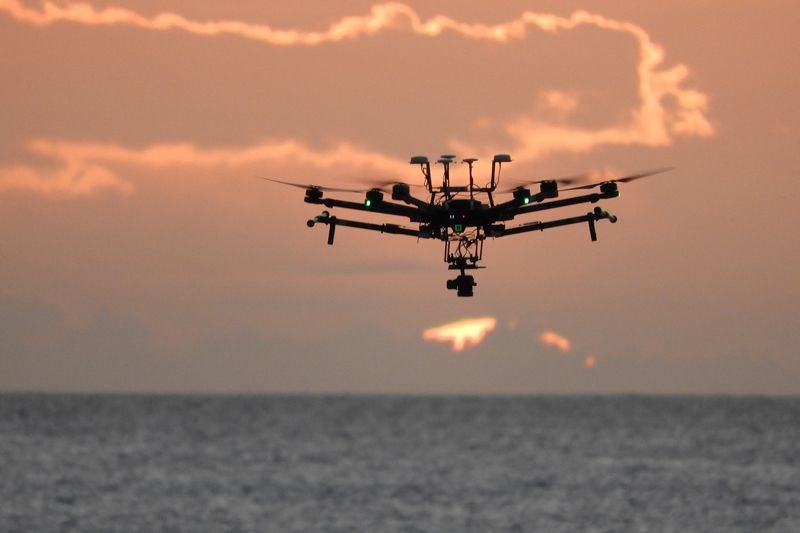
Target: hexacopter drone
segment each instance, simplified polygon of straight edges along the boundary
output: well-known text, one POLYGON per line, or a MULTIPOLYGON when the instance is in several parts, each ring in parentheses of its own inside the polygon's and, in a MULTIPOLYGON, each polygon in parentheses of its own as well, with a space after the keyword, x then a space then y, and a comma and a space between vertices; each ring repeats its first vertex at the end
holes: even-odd
POLYGON ((447 281, 446 288, 456 290, 459 297, 473 296, 474 277, 466 271, 485 267, 477 266, 482 257, 484 239, 488 237, 496 238, 580 223, 588 223, 591 240, 597 241, 595 222, 605 218, 614 224, 618 219, 598 206, 583 215, 548 221, 529 222, 507 228, 505 223, 520 215, 619 197, 618 183, 625 183, 670 170, 666 168, 651 170, 623 177, 575 186, 559 190, 559 185, 571 185, 588 180, 585 176, 530 181, 497 193, 512 193, 512 198, 498 203, 492 194, 497 192, 502 164, 512 162, 508 154, 494 155, 489 182, 483 186, 476 186, 472 168, 477 159, 469 158, 462 160, 469 166, 469 185, 450 185, 450 169, 455 160, 455 155, 443 155, 435 162, 443 167, 442 186, 433 186, 429 159, 424 156, 413 156, 409 164, 420 165, 429 199, 420 199, 411 194, 412 185, 402 182, 384 182, 366 191, 309 185, 270 179, 268 180, 305 189, 305 202, 323 205, 328 208, 339 208, 378 213, 406 218, 419 226, 415 229, 389 223, 379 224, 340 218, 332 215, 326 210, 306 222, 310 228, 318 223, 328 225, 328 244, 333 245, 337 226, 341 226, 444 241, 444 259, 449 269, 459 271, 459 275, 447 281), (324 191, 366 193, 364 202, 354 202, 325 197, 324 191), (595 189, 599 191, 558 199, 559 192, 595 189), (527 188, 531 185, 539 185, 539 191, 534 194, 527 188), (392 202, 384 199, 384 193, 391 193, 392 202))

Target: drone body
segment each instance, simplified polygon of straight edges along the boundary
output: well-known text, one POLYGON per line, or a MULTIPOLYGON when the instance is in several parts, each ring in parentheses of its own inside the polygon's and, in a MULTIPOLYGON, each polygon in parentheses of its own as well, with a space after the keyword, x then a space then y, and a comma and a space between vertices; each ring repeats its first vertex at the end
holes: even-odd
POLYGON ((443 167, 442 186, 433 186, 430 164, 426 156, 413 156, 409 163, 420 166, 427 194, 425 199, 412 196, 410 184, 399 182, 390 183, 392 189, 377 187, 364 191, 330 188, 271 180, 305 189, 305 202, 327 207, 373 212, 405 218, 419 225, 416 229, 389 223, 378 224, 346 219, 331 215, 327 210, 307 221, 309 228, 318 223, 328 225, 328 244, 333 245, 337 226, 342 226, 427 239, 442 240, 445 244, 444 259, 449 269, 458 271, 459 275, 447 281, 446 288, 456 290, 459 297, 473 296, 474 277, 466 272, 483 267, 477 264, 482 258, 484 240, 488 237, 496 238, 574 224, 587 223, 592 241, 597 240, 595 223, 603 218, 616 223, 616 217, 598 207, 583 215, 542 222, 538 221, 507 227, 506 223, 521 215, 585 203, 594 203, 619 196, 617 182, 628 182, 668 170, 660 169, 620 178, 559 190, 559 185, 569 185, 584 180, 583 176, 558 179, 537 180, 503 191, 497 192, 502 164, 512 162, 509 154, 494 155, 490 180, 483 186, 476 185, 473 175, 474 158, 462 160, 469 166, 469 186, 455 186, 450 184, 450 170, 456 156, 444 155, 435 162, 443 167), (367 192, 363 202, 355 202, 326 197, 324 191, 353 192, 367 192), (565 198, 558 198, 560 192, 597 189, 599 190, 565 198), (495 194, 512 193, 511 199, 500 202, 496 201, 495 194), (526 186, 539 184, 539 191, 533 194, 526 186), (392 202, 385 198, 390 192, 392 202))

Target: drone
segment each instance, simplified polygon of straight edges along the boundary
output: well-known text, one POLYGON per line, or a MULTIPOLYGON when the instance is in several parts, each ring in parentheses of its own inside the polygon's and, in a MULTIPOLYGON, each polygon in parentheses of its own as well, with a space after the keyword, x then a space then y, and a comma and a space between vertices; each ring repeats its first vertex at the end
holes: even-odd
POLYGON ((583 215, 547 221, 534 221, 511 226, 506 225, 518 217, 538 212, 619 197, 618 183, 626 183, 673 169, 662 168, 586 184, 591 175, 528 181, 498 192, 502 165, 512 162, 510 154, 498 154, 493 157, 490 177, 484 185, 477 184, 473 172, 477 158, 466 158, 461 161, 469 167, 469 185, 451 185, 450 172, 456 161, 456 155, 446 154, 434 162, 442 167, 442 183, 437 186, 433 184, 430 160, 425 156, 412 156, 409 164, 419 166, 424 179, 424 186, 413 185, 400 181, 377 182, 377 186, 364 190, 308 185, 266 178, 273 182, 305 189, 305 203, 324 205, 328 209, 338 208, 396 216, 417 224, 417 229, 390 223, 379 224, 336 217, 326 210, 306 222, 309 228, 321 223, 328 227, 327 244, 333 245, 337 226, 341 226, 426 239, 436 239, 444 242, 444 259, 449 269, 460 273, 454 278, 446 281, 446 289, 455 290, 459 297, 471 297, 477 282, 466 272, 485 267, 477 265, 483 256, 483 244, 487 237, 498 238, 576 224, 587 223, 591 241, 597 241, 596 222, 604 219, 616 224, 618 218, 598 206, 583 215), (325 196, 325 192, 366 193, 363 202, 346 201, 325 196), (427 192, 422 199, 411 194, 411 187, 424 187, 427 192), (499 195, 511 193, 511 197, 502 202, 499 195), (538 192, 532 193, 529 187, 538 184, 538 192), (559 198, 560 193, 570 193, 568 197, 559 198), (385 198, 390 193, 392 202, 385 198), (559 189, 561 185, 573 186, 559 189))

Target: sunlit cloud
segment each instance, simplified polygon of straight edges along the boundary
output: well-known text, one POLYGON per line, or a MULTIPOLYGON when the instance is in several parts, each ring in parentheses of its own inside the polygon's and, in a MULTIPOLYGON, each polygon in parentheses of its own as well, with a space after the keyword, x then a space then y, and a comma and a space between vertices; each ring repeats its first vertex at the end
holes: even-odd
POLYGON ((544 331, 539 335, 538 339, 541 344, 554 347, 563 352, 569 352, 571 349, 571 342, 566 338, 552 331, 544 331))
MULTIPOLYGON (((664 51, 642 27, 632 23, 578 10, 566 17, 527 11, 515 19, 499 24, 467 23, 441 14, 425 20, 411 7, 401 3, 373 4, 368 14, 343 17, 323 30, 277 29, 267 25, 231 20, 196 21, 180 14, 167 12, 148 17, 130 9, 112 6, 100 7, 87 2, 65 3, 44 2, 38 7, 28 7, 18 0, 0 0, 0 9, 21 23, 43 28, 60 22, 92 26, 130 26, 152 31, 180 31, 204 37, 233 36, 274 46, 318 46, 341 41, 369 38, 387 30, 408 32, 429 38, 452 34, 468 39, 503 44, 525 39, 530 29, 551 33, 567 31, 586 26, 629 35, 638 47, 638 61, 633 67, 637 73, 639 102, 621 123, 593 129, 566 124, 565 120, 579 104, 577 95, 554 89, 532 97, 534 112, 521 115, 500 127, 512 139, 501 146, 475 146, 454 137, 447 142, 453 150, 485 159, 495 152, 512 152, 516 161, 531 161, 555 152, 583 152, 604 145, 633 145, 662 146, 671 144, 676 136, 711 136, 715 131, 707 116, 708 97, 700 91, 684 87, 690 71, 683 63, 664 68, 664 51), (544 104, 555 114, 555 122, 548 122, 535 112, 544 104)), ((149 166, 188 165, 192 166, 239 165, 246 161, 260 161, 292 156, 299 157, 320 168, 340 163, 352 167, 369 164, 397 171, 404 163, 391 157, 345 143, 329 151, 315 151, 296 139, 287 140, 236 149, 203 149, 190 145, 156 145, 144 150, 134 150, 119 146, 88 144, 82 145, 50 140, 36 141, 33 150, 48 152, 57 161, 74 164, 56 171, 57 183, 49 182, 53 177, 30 168, 0 169, 0 189, 20 188, 48 193, 83 194, 105 189, 129 193, 133 185, 123 183, 109 166, 98 166, 99 162, 120 162, 149 166), (93 179, 64 179, 72 172, 87 173, 91 167, 93 179)), ((487 123, 487 117, 477 117, 477 123, 487 123)))
MULTIPOLYGON (((567 354, 572 351, 572 342, 563 336, 555 332, 547 330, 540 333, 537 340, 543 345, 553 347, 563 353, 567 354)), ((588 354, 582 357, 581 361, 584 368, 589 369, 594 368, 597 363, 597 356, 590 354, 588 354)))
POLYGON ((497 321, 494 317, 482 317, 480 318, 471 318, 445 324, 424 330, 422 336, 425 340, 441 342, 450 342, 453 350, 457 352, 461 351, 467 346, 480 344, 484 339, 487 334, 495 329, 497 321))
POLYGON ((562 120, 566 119, 578 106, 578 97, 575 93, 556 90, 549 90, 541 92, 538 97, 539 103, 539 107, 546 111, 554 113, 557 119, 562 120))
POLYGON ((67 163, 56 169, 38 168, 27 165, 16 165, 5 167, 0 167, 0 191, 19 190, 31 192, 46 196, 61 196, 76 197, 89 196, 102 191, 107 191, 125 195, 134 193, 134 187, 130 182, 124 181, 107 168, 89 163, 67 163))
POLYGON ((235 148, 203 148, 190 144, 158 144, 138 149, 113 144, 95 143, 81 143, 44 139, 28 142, 26 148, 33 155, 50 160, 50 165, 40 168, 27 165, 0 166, 0 191, 13 189, 31 191, 49 195, 81 196, 106 190, 130 195, 134 190, 134 184, 119 177, 113 168, 121 166, 134 166, 156 169, 175 167, 207 169, 234 168, 291 162, 292 166, 320 170, 328 170, 344 166, 349 169, 360 169, 372 176, 396 179, 408 172, 408 163, 378 153, 364 150, 344 142, 328 150, 317 151, 298 141, 266 141, 255 145, 235 148))
POLYGON ((141 149, 133 149, 115 144, 93 143, 77 143, 40 139, 28 143, 28 149, 34 154, 70 163, 91 161, 101 163, 117 163, 132 164, 155 168, 176 166, 219 167, 237 167, 271 161, 289 161, 322 169, 334 168, 345 163, 354 166, 371 168, 382 173, 394 175, 408 170, 407 162, 362 149, 347 143, 341 143, 328 150, 317 151, 298 141, 290 140, 265 141, 251 146, 228 148, 202 148, 189 143, 157 144, 141 149))

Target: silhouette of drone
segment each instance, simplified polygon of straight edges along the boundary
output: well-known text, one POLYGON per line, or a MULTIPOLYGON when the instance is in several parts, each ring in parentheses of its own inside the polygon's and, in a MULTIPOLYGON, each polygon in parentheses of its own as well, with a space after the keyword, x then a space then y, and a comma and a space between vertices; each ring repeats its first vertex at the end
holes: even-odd
POLYGON ((306 222, 310 228, 318 223, 328 225, 328 244, 333 245, 337 226, 342 226, 427 239, 436 239, 445 242, 444 259, 449 269, 459 271, 459 275, 445 283, 448 289, 456 290, 459 297, 473 297, 474 277, 466 272, 483 267, 477 264, 482 258, 484 240, 488 237, 496 238, 587 222, 592 242, 597 240, 595 223, 605 218, 614 224, 618 218, 599 207, 583 215, 542 222, 537 221, 509 227, 504 224, 521 215, 619 197, 618 183, 626 183, 670 170, 664 167, 627 176, 559 189, 559 185, 573 185, 591 180, 589 175, 529 181, 497 192, 502 164, 512 162, 508 154, 494 155, 489 182, 482 186, 476 185, 472 167, 478 159, 468 158, 462 161, 469 166, 469 185, 451 185, 450 170, 456 159, 455 155, 443 155, 435 162, 444 168, 441 186, 434 186, 431 175, 431 164, 426 156, 413 156, 409 164, 420 166, 428 199, 420 199, 411 194, 412 185, 402 182, 375 182, 373 187, 367 190, 346 189, 302 184, 266 178, 270 181, 305 189, 305 203, 404 217, 419 227, 415 229, 389 223, 377 224, 340 218, 332 215, 326 210, 306 222), (324 192, 366 193, 363 203, 325 197, 324 192), (565 198, 557 199, 560 192, 575 191, 594 191, 565 198), (497 202, 494 194, 512 194, 509 200, 497 202), (529 187, 538 184, 539 191, 532 194, 529 187), (384 198, 385 193, 391 195, 392 202, 384 198))

